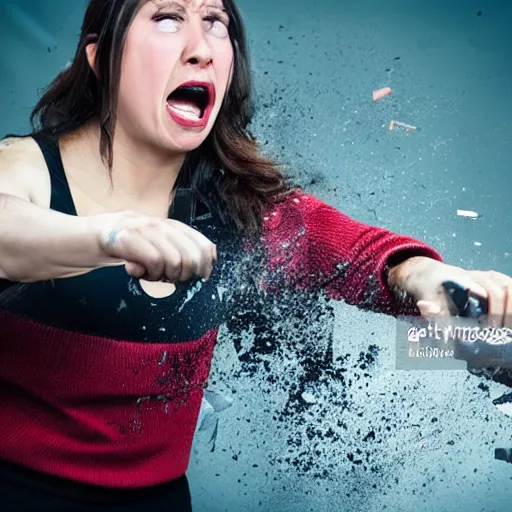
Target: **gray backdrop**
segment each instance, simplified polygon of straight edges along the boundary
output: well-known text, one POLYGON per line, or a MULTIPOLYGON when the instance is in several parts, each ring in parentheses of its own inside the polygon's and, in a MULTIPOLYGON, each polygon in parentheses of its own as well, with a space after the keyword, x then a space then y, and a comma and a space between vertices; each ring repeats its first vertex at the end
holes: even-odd
MULTIPOLYGON (((255 130, 269 153, 278 159, 306 190, 361 221, 420 238, 434 246, 449 263, 475 269, 494 269, 512 275, 510 205, 512 160, 512 71, 510 67, 512 3, 505 0, 429 1, 322 0, 289 2, 238 0, 247 22, 258 96, 255 130), (393 96, 374 104, 370 96, 373 88, 393 86, 393 96), (387 130, 392 118, 419 127, 415 133, 387 130), (474 210, 483 216, 475 221, 457 216, 457 209, 474 210)), ((510 511, 512 466, 494 459, 494 447, 511 447, 510 420, 491 403, 508 388, 459 371, 397 372, 395 365, 395 319, 335 302, 332 318, 322 322, 326 338, 331 338, 339 366, 324 375, 307 407, 285 412, 288 378, 301 364, 292 353, 282 356, 271 371, 283 379, 269 379, 269 369, 242 370, 229 333, 223 333, 217 350, 211 382, 216 412, 207 417, 196 439, 189 472, 195 511, 437 511, 510 511)), ((65 0, 3 0, 0 4, 0 30, 3 50, 0 54, 1 133, 28 129, 27 116, 37 97, 37 89, 45 86, 73 55, 84 2, 65 0)))

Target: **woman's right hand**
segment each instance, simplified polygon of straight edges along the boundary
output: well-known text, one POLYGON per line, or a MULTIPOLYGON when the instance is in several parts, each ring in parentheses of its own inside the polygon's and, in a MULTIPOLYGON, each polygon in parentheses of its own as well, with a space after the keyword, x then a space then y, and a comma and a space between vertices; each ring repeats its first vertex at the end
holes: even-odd
POLYGON ((143 215, 133 212, 119 212, 92 216, 90 219, 98 234, 100 249, 107 260, 118 260, 118 264, 125 263, 125 268, 129 275, 151 281, 183 282, 189 280, 195 275, 202 278, 209 278, 213 270, 213 264, 217 262, 217 246, 195 229, 179 221, 143 215))

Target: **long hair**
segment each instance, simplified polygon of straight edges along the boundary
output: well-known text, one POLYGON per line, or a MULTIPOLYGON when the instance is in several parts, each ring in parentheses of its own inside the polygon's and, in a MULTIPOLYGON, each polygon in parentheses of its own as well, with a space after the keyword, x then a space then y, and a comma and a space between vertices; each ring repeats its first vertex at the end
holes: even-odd
MULTIPOLYGON (((229 35, 234 51, 234 69, 232 81, 211 133, 199 148, 187 154, 175 186, 188 183, 227 224, 248 235, 256 235, 261 231, 261 216, 269 205, 294 190, 288 179, 274 162, 261 154, 256 140, 248 129, 253 116, 252 85, 245 30, 240 14, 233 0, 224 0, 224 6, 230 18, 229 35)), ((30 114, 33 131, 57 137, 73 132, 91 120, 97 120, 100 128, 100 155, 111 172, 113 160, 113 144, 123 52, 127 34, 132 22, 145 0, 90 0, 84 19, 76 53, 71 64, 54 79, 30 114), (85 49, 90 42, 96 42, 96 74, 92 71, 87 60, 85 49)))

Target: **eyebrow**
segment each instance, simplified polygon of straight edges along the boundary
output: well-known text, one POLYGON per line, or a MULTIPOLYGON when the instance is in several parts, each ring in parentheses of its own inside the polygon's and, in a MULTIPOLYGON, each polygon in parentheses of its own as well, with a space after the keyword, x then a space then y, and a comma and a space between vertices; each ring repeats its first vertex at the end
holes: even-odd
MULTIPOLYGON (((151 0, 151 3, 157 8, 157 12, 163 9, 168 8, 175 8, 180 10, 184 10, 183 4, 179 2, 174 0, 151 0)), ((189 0, 184 0, 185 4, 189 4, 189 0)))
MULTIPOLYGON (((191 0, 182 0, 178 1, 174 0, 152 0, 152 2, 155 6, 159 10, 172 7, 184 10, 184 3, 187 7, 191 5, 191 0)), ((221 10, 223 12, 227 12, 225 8, 222 3, 213 2, 209 2, 203 1, 200 6, 200 8, 204 7, 221 10)))

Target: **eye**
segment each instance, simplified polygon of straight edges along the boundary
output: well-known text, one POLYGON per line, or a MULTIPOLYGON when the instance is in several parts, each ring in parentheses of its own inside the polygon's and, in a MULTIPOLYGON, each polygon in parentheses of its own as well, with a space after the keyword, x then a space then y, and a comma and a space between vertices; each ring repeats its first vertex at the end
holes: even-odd
POLYGON ((211 14, 202 19, 207 25, 207 31, 218 37, 224 38, 228 36, 228 27, 225 20, 220 16, 216 14, 211 14))
POLYGON ((157 24, 158 30, 165 33, 173 33, 178 31, 180 23, 183 22, 183 18, 176 14, 161 14, 154 18, 154 20, 157 24))

